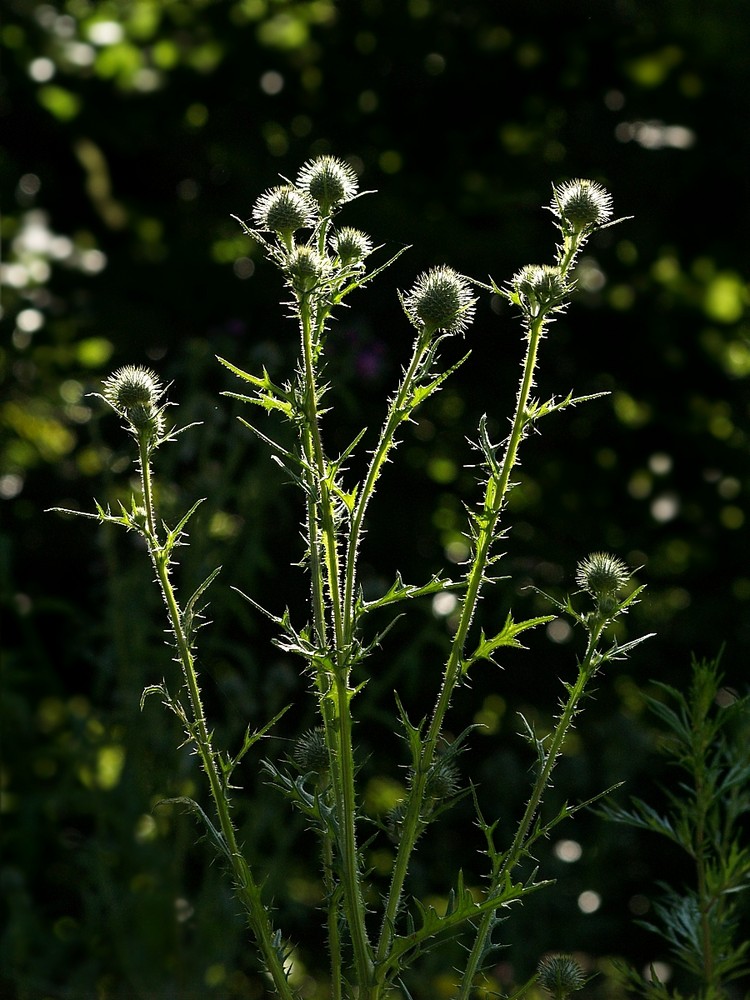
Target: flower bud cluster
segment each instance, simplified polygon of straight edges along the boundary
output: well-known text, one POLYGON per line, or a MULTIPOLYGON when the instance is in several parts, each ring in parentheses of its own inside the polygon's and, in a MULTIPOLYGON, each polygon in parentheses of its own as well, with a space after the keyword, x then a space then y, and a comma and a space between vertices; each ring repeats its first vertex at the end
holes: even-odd
POLYGON ((301 169, 294 183, 289 182, 269 189, 258 198, 252 210, 252 218, 259 230, 274 233, 277 242, 266 245, 269 255, 281 269, 297 299, 318 294, 325 299, 327 290, 339 286, 364 269, 364 260, 373 250, 372 240, 365 233, 351 227, 328 231, 325 243, 319 234, 325 230, 333 215, 344 204, 358 196, 358 179, 352 167, 336 157, 325 155, 308 161, 301 169), (302 230, 312 230, 308 237, 300 239, 297 235, 302 230))
POLYGON ((458 793, 460 786, 460 770, 450 759, 443 759, 439 758, 428 776, 425 789, 426 796, 431 797, 441 802, 451 799, 458 793))
POLYGON ((274 232, 288 245, 293 234, 301 229, 314 228, 320 220, 329 217, 343 204, 356 196, 358 188, 358 179, 353 169, 343 161, 331 156, 322 156, 307 162, 300 171, 295 184, 289 183, 271 188, 259 197, 252 211, 252 217, 259 229, 274 232))
MULTIPOLYGON (((358 229, 346 227, 328 232, 325 241, 318 237, 337 210, 358 195, 358 178, 350 165, 336 157, 325 155, 310 160, 301 168, 294 183, 289 182, 269 189, 258 198, 252 210, 252 218, 259 230, 273 232, 278 242, 268 247, 269 253, 284 273, 298 301, 305 297, 317 296, 325 300, 330 292, 364 271, 364 261, 374 249, 370 237, 358 229), (297 241, 295 234, 304 229, 314 230, 308 241, 297 241)), ((469 281, 450 267, 440 265, 420 275, 402 301, 406 314, 421 335, 430 336, 440 331, 447 333, 462 333, 473 321, 476 303, 469 281)))
POLYGON ((164 424, 163 407, 160 403, 164 390, 154 372, 142 366, 124 366, 113 373, 104 381, 102 396, 120 416, 124 418, 135 436, 144 438, 153 444, 158 442, 164 432, 164 424))
POLYGON ((315 206, 306 194, 290 184, 270 188, 259 197, 252 211, 253 219, 261 229, 273 231, 285 240, 291 238, 292 234, 300 229, 312 227, 315 223, 315 206))

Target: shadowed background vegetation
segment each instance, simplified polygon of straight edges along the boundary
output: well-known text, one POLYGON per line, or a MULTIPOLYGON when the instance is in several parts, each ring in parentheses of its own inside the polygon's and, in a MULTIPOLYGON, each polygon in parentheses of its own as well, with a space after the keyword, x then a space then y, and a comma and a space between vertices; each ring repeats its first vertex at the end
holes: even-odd
MULTIPOLYGON (((559 596, 572 588, 576 561, 594 549, 609 549, 635 567, 649 591, 628 619, 629 636, 657 632, 622 668, 608 672, 562 763, 555 794, 577 800, 619 781, 658 802, 659 738, 643 709, 653 679, 684 686, 692 653, 713 657, 723 644, 727 683, 744 691, 750 645, 748 542, 748 156, 750 11, 731 1, 494 2, 279 0, 71 0, 52 4, 10 0, 3 16, 0 118, 3 261, 0 360, 0 611, 2 615, 2 777, 0 997, 255 998, 264 992, 227 886, 207 860, 191 819, 156 803, 171 795, 198 794, 195 763, 155 700, 139 712, 140 690, 172 671, 159 602, 143 552, 126 536, 43 512, 51 506, 86 508, 128 497, 134 469, 129 441, 91 393, 120 364, 148 364, 171 386, 177 423, 203 422, 156 456, 163 505, 175 516, 206 496, 180 565, 185 594, 221 563, 201 648, 204 685, 220 745, 236 745, 248 721, 259 726, 290 701, 295 706, 265 748, 274 757, 289 752, 289 739, 313 724, 298 666, 269 644, 274 632, 232 591, 232 584, 277 612, 306 602, 296 494, 220 392, 237 388, 214 356, 285 379, 297 349, 294 327, 279 304, 279 278, 230 215, 248 218, 257 195, 319 152, 348 158, 371 194, 347 207, 341 219, 370 233, 384 260, 406 244, 412 248, 340 318, 330 344, 337 413, 326 429, 331 454, 364 425, 377 426, 412 336, 397 297, 425 267, 444 262, 479 280, 507 281, 523 264, 552 261, 556 233, 545 210, 553 182, 590 176, 612 191, 616 214, 634 218, 596 236, 580 261, 576 301, 543 345, 539 395, 609 391, 609 396, 550 419, 525 447, 501 583, 483 603, 487 623, 503 619, 511 601, 526 618, 549 610, 532 586, 559 596)), ((473 354, 406 435, 375 502, 365 550, 374 587, 398 571, 415 583, 462 557, 463 504, 475 500, 469 439, 485 411, 500 438, 516 387, 521 328, 509 308, 485 295, 465 342, 451 342, 448 359, 473 354)), ((601 971, 613 955, 642 965, 665 958, 662 945, 632 921, 647 914, 659 880, 689 879, 690 865, 646 836, 581 815, 538 860, 558 885, 512 916, 494 974, 504 986, 524 980, 547 950, 574 950, 601 971)), ((522 805, 529 761, 517 733, 519 708, 544 728, 581 639, 558 621, 480 676, 455 704, 456 733, 473 720, 486 724, 462 759, 486 814, 512 819, 522 805)), ((361 779, 373 819, 398 799, 405 753, 389 727, 395 686, 415 718, 430 707, 451 609, 423 604, 388 635, 360 713, 361 779)), ((309 842, 262 782, 256 759, 244 764, 243 838, 299 950, 296 974, 306 997, 324 996, 309 842)), ((470 814, 459 807, 427 838, 414 879, 426 897, 440 897, 458 857, 477 886, 470 814)), ((428 973, 414 997, 447 996, 451 983, 428 973)), ((390 858, 382 849, 367 860, 386 877, 390 858)))

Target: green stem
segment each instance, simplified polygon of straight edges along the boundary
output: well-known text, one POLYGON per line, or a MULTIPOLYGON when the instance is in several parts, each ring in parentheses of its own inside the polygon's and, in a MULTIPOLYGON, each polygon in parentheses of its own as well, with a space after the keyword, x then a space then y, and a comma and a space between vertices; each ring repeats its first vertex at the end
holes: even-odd
MULTIPOLYGON (((303 296, 298 304, 302 336, 305 391, 305 450, 309 453, 313 492, 313 504, 309 505, 311 545, 317 537, 317 523, 319 518, 333 642, 333 676, 318 677, 318 685, 331 765, 331 773, 339 825, 338 845, 341 856, 341 873, 347 917, 359 985, 363 988, 372 978, 371 950, 367 936, 356 839, 356 802, 349 685, 351 637, 345 631, 341 600, 339 555, 334 506, 331 499, 326 460, 320 430, 312 326, 309 301, 303 296), (333 714, 329 709, 333 701, 333 714)), ((317 599, 322 603, 325 599, 322 586, 317 583, 317 599)), ((327 646, 327 636, 318 634, 322 644, 327 646)), ((317 572, 324 568, 318 564, 317 572)))
POLYGON ((394 442, 395 435, 399 426, 408 415, 407 403, 414 379, 428 351, 433 331, 425 330, 416 339, 412 355, 396 395, 391 404, 356 504, 351 522, 345 563, 344 626, 347 632, 352 631, 354 619, 354 595, 356 587, 357 559, 366 511, 374 492, 376 484, 394 442))
POLYGON ((527 409, 530 393, 533 386, 539 344, 544 330, 545 319, 543 315, 533 319, 529 325, 527 347, 511 432, 499 474, 489 476, 476 540, 474 555, 470 569, 461 614, 444 671, 442 685, 424 744, 418 771, 414 776, 391 881, 377 951, 377 961, 382 964, 387 958, 395 932, 396 918, 401 904, 403 889, 415 843, 421 831, 421 810, 428 773, 434 759, 444 720, 455 688, 460 678, 468 632, 475 613, 497 530, 497 524, 505 502, 512 470, 515 465, 528 418, 527 409))
MULTIPOLYGON (((587 685, 594 673, 593 666, 598 644, 604 625, 598 622, 591 630, 584 660, 579 667, 577 680, 571 689, 565 706, 552 733, 550 743, 532 790, 531 794, 509 850, 502 857, 502 863, 494 866, 489 892, 493 891, 506 876, 510 876, 525 854, 527 841, 532 824, 540 807, 565 739, 579 710, 580 703, 585 694, 587 685)), ((495 922, 495 911, 490 910, 484 913, 478 925, 475 940, 469 955, 457 1000, 468 1000, 474 980, 487 953, 488 941, 495 922)))
POLYGON ((217 770, 215 757, 206 723, 194 660, 182 623, 183 619, 169 576, 170 550, 160 543, 157 531, 157 521, 152 485, 148 445, 143 436, 138 439, 142 490, 146 515, 146 535, 150 554, 166 606, 192 711, 192 724, 190 733, 207 776, 219 826, 240 898, 245 908, 250 926, 254 934, 266 968, 271 976, 278 994, 284 1000, 294 1000, 294 994, 289 985, 280 957, 274 945, 274 933, 258 887, 247 864, 239 849, 231 816, 225 784, 217 770))

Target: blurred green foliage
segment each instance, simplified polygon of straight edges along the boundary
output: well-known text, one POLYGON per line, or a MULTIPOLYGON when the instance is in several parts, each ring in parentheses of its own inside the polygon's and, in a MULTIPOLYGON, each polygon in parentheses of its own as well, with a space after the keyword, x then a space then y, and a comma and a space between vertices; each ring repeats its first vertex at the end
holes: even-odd
MULTIPOLYGON (((544 211, 552 181, 583 175, 605 183, 628 222, 597 237, 580 263, 577 303, 543 346, 541 394, 610 390, 612 395, 549 424, 530 446, 511 505, 515 522, 503 568, 513 583, 484 602, 487 619, 503 616, 511 596, 532 614, 545 612, 526 585, 563 593, 581 555, 606 547, 639 567, 649 595, 633 613, 633 629, 659 635, 602 689, 563 761, 558 794, 581 798, 622 779, 644 799, 658 769, 643 697, 653 679, 682 686, 692 654, 712 657, 724 640, 727 679, 742 688, 750 643, 747 518, 750 343, 747 222, 750 11, 731 1, 532 2, 507 8, 490 1, 280 0, 8 0, 1 26, 0 171, 3 245, 0 362, 0 608, 2 615, 2 812, 0 997, 259 997, 263 990, 221 874, 207 867, 191 821, 155 803, 192 787, 194 762, 173 752, 179 736, 153 705, 138 711, 139 691, 171 669, 148 571, 128 541, 43 512, 48 506, 86 506, 127 496, 134 471, 125 440, 89 394, 120 363, 150 363, 173 388, 179 423, 204 422, 170 450, 160 473, 166 506, 182 513, 198 496, 208 496, 181 563, 186 593, 222 562, 203 645, 205 688, 220 734, 229 740, 294 699, 293 725, 309 725, 303 683, 229 585, 262 597, 269 608, 304 602, 297 520, 281 474, 236 422, 215 355, 283 377, 294 350, 273 277, 229 215, 247 217, 255 197, 314 153, 348 156, 376 197, 357 200, 348 219, 390 250, 413 246, 341 325, 333 377, 346 426, 329 428, 333 439, 380 420, 380 401, 394 381, 409 334, 394 293, 427 266, 444 262, 474 277, 502 282, 525 263, 550 260, 553 230, 544 211)), ((462 502, 472 502, 466 440, 486 409, 499 437, 515 379, 518 329, 506 308, 485 300, 470 337, 473 357, 412 429, 402 448, 400 472, 384 480, 367 541, 373 576, 419 579, 461 554, 462 502)), ((560 884, 507 924, 510 949, 494 971, 501 982, 525 978, 545 950, 577 950, 602 969, 611 954, 642 964, 659 957, 658 944, 630 923, 646 912, 655 878, 679 879, 675 858, 583 816, 564 845, 552 844, 541 864, 560 884)), ((557 678, 575 652, 569 631, 556 622, 526 657, 509 655, 502 674, 488 671, 456 706, 456 729, 475 718, 488 724, 466 757, 486 814, 508 815, 522 804, 527 764, 513 714, 519 708, 541 726, 555 707, 557 678)), ((251 856, 268 859, 268 887, 299 945, 298 970, 306 996, 323 996, 313 903, 321 889, 305 875, 304 840, 248 764, 243 834, 251 856)), ((396 677, 415 713, 432 700, 431 651, 443 642, 446 622, 426 606, 388 638, 369 716, 361 720, 363 779, 376 812, 388 808, 403 756, 381 727, 396 677)), ((427 896, 444 892, 442 860, 474 837, 458 808, 415 872, 427 896)), ((416 995, 444 996, 448 984, 430 981, 416 995)), ((389 858, 370 859, 386 874, 389 858)))

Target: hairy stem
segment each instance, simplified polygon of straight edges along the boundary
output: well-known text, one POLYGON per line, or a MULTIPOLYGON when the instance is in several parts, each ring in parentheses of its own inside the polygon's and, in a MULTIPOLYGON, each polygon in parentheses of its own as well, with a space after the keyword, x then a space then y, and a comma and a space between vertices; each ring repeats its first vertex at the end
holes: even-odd
MULTIPOLYGON (((325 593, 320 578, 325 573, 333 648, 327 676, 318 678, 318 688, 330 759, 332 782, 339 822, 338 844, 347 921, 351 936, 358 981, 362 987, 371 979, 372 962, 367 934, 356 838, 356 802, 349 685, 351 638, 345 631, 341 604, 340 573, 336 517, 328 480, 327 464, 321 437, 313 338, 313 324, 308 300, 303 295, 299 305, 303 350, 305 397, 305 451, 309 461, 313 503, 307 503, 311 546, 320 533, 323 552, 323 564, 312 565, 320 576, 313 584, 315 599, 321 606, 317 614, 325 620, 324 611, 325 593)), ((318 634, 322 646, 328 646, 327 636, 318 634)))
POLYGON ((528 417, 527 410, 530 393, 533 386, 539 345, 545 324, 542 315, 530 323, 525 357, 512 427, 498 475, 489 474, 481 514, 477 521, 477 531, 474 554, 469 572, 461 614, 444 671, 442 685, 424 744, 419 769, 414 776, 385 910, 377 952, 378 962, 384 962, 387 957, 395 931, 396 916, 399 910, 412 853, 421 829, 421 810, 429 770, 434 760, 444 721, 455 688, 460 678, 466 643, 471 623, 475 613, 491 556, 492 546, 497 536, 497 526, 508 491, 511 472, 516 464, 528 417))
MULTIPOLYGON (((511 846, 502 857, 502 862, 493 868, 489 892, 501 883, 506 876, 510 876, 525 854, 527 839, 545 793, 550 784, 552 773, 567 735, 577 714, 588 684, 594 672, 593 668, 603 624, 597 624, 590 633, 585 656, 579 667, 577 680, 569 691, 568 698, 555 726, 542 765, 539 770, 523 815, 519 823, 511 846)), ((490 937, 495 920, 495 911, 489 910, 483 915, 478 925, 474 943, 470 951, 457 1000, 468 1000, 476 976, 491 944, 490 937)))
POLYGON ((266 968, 271 976, 278 994, 284 1000, 293 1000, 294 995, 289 984, 278 952, 274 945, 274 932, 261 896, 261 891, 239 849, 231 816, 225 783, 217 770, 215 757, 206 723, 194 659, 183 626, 183 618, 169 574, 170 562, 170 549, 160 543, 157 532, 157 520, 147 443, 142 436, 139 440, 140 471, 147 526, 146 536, 150 553, 173 632, 178 656, 191 707, 192 721, 189 734, 196 747, 203 769, 207 776, 221 834, 240 898, 246 910, 249 925, 254 934, 266 968))
POLYGON ((392 400, 355 507, 350 526, 345 566, 344 618, 345 628, 350 631, 353 627, 354 615, 354 597, 356 585, 358 551, 362 536, 364 520, 367 508, 375 490, 375 486, 394 444, 395 435, 399 426, 408 415, 407 404, 415 377, 423 362, 430 345, 431 331, 422 332, 415 342, 412 356, 403 376, 396 395, 392 400))

